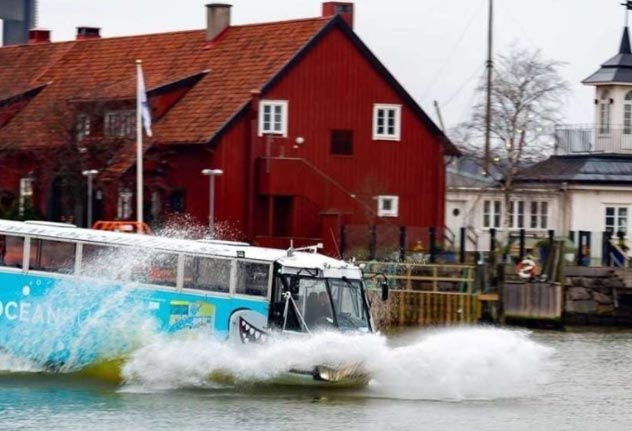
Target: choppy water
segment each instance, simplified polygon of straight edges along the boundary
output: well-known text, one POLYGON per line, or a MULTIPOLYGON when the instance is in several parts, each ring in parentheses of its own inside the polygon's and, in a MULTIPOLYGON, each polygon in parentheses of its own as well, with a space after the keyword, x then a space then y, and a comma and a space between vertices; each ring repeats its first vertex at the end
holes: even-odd
POLYGON ((487 328, 460 328, 408 332, 391 337, 345 337, 338 334, 325 334, 306 341, 275 344, 243 354, 232 347, 201 338, 175 342, 167 339, 156 339, 136 352, 123 367, 128 383, 118 386, 68 375, 43 374, 29 364, 0 356, 0 429, 32 430, 195 430, 199 429, 228 430, 354 429, 529 430, 580 430, 589 429, 628 430, 632 425, 631 403, 632 333, 568 332, 528 332, 487 328), (315 359, 331 361, 338 359, 365 360, 375 378, 366 389, 337 391, 269 386, 263 383, 289 364, 315 359), (211 379, 215 369, 233 377, 230 383, 211 379))

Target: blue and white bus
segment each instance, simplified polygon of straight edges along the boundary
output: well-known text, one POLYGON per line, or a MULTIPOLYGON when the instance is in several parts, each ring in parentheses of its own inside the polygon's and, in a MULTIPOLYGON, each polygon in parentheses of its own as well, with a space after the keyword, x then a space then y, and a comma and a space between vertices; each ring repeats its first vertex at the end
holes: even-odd
MULTIPOLYGON (((0 349, 13 355, 45 364, 53 369, 63 368, 73 370, 128 353, 138 341, 138 327, 152 325, 161 333, 179 333, 188 329, 207 331, 218 338, 247 344, 266 342, 267 338, 283 334, 303 336, 319 329, 373 333, 374 328, 361 269, 353 264, 318 254, 315 250, 284 250, 255 247, 244 243, 204 240, 187 240, 127 233, 83 229, 70 225, 45 222, 20 222, 0 220, 0 349)), ((294 370, 312 379, 322 381, 350 377, 343 372, 320 374, 316 365, 313 370, 294 370)))

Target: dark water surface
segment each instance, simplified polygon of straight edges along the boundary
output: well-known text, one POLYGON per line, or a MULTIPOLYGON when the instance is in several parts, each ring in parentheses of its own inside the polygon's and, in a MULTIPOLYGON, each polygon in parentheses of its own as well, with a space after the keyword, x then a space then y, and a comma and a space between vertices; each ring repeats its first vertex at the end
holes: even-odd
MULTIPOLYGON (((426 342, 401 363, 383 365, 395 367, 422 364, 419 370, 428 384, 439 388, 429 392, 411 391, 404 381, 400 397, 396 385, 385 391, 371 386, 366 389, 341 391, 244 385, 197 388, 183 387, 166 390, 132 389, 69 376, 5 371, 0 376, 0 430, 290 430, 298 429, 373 430, 401 429, 406 430, 632 430, 632 332, 583 332, 536 332, 528 335, 528 339, 553 349, 535 369, 532 360, 525 358, 530 352, 514 345, 500 347, 495 344, 499 338, 493 331, 483 337, 479 349, 496 349, 509 357, 497 364, 492 356, 480 355, 448 335, 426 342), (497 385, 491 397, 482 386, 480 398, 471 386, 460 386, 463 380, 470 380, 473 386, 497 385), (511 375, 526 369, 534 374, 523 380, 510 380, 511 375), (461 397, 441 396, 441 385, 449 389, 446 394, 463 393, 461 397), (516 386, 532 384, 526 393, 516 386), (509 380, 508 386, 495 380, 509 380), (499 370, 497 375, 485 369, 499 370)), ((391 347, 405 346, 425 338, 424 330, 390 337, 391 347)), ((468 332, 462 330, 458 337, 468 337, 468 332)))

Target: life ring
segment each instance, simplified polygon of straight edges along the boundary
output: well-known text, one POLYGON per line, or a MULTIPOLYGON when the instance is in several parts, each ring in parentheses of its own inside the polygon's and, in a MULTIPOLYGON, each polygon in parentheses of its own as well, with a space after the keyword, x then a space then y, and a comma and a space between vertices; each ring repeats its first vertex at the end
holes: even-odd
POLYGON ((530 259, 525 259, 519 263, 516 268, 516 272, 520 278, 527 279, 533 278, 536 274, 536 265, 534 261, 530 259))

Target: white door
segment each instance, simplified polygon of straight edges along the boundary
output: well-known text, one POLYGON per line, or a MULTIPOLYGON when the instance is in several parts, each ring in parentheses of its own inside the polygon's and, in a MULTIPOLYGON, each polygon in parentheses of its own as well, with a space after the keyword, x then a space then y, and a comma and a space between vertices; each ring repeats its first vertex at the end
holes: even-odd
POLYGON ((448 201, 446 207, 446 213, 445 217, 447 227, 454 233, 458 241, 461 227, 465 226, 465 213, 466 201, 448 201))

